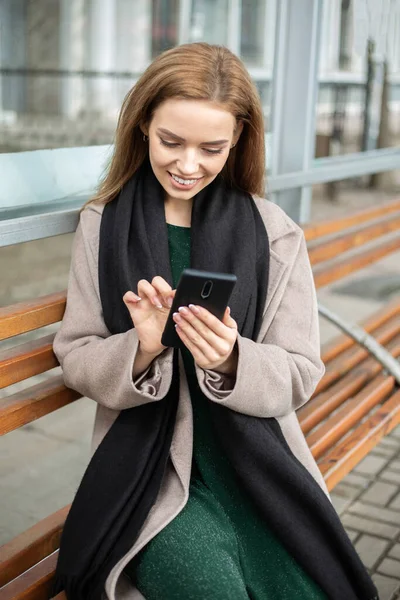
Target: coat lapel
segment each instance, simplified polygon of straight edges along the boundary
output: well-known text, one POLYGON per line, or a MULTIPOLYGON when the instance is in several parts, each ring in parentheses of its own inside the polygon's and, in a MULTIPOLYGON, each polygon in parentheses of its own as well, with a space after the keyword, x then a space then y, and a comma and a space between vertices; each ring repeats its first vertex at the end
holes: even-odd
POLYGON ((286 279, 285 275, 288 268, 288 261, 282 259, 273 249, 273 244, 271 244, 270 251, 270 267, 268 288, 266 301, 263 313, 263 320, 257 341, 260 341, 264 338, 267 331, 274 318, 286 284, 286 279))

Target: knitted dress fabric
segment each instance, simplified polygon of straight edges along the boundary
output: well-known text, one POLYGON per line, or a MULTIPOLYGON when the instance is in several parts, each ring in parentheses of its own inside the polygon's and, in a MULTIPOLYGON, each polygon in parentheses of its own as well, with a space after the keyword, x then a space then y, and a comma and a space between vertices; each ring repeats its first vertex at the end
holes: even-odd
MULTIPOLYGON (((265 526, 247 495, 239 487, 235 474, 213 431, 209 411, 209 404, 199 388, 191 353, 185 348, 182 353, 192 401, 194 430, 192 471, 188 502, 180 514, 154 538, 133 560, 125 569, 146 600, 247 600, 321 600, 327 598, 319 587, 300 567, 271 532, 265 526)), ((173 285, 175 289, 183 269, 190 266, 190 228, 168 225, 168 236, 173 285)))

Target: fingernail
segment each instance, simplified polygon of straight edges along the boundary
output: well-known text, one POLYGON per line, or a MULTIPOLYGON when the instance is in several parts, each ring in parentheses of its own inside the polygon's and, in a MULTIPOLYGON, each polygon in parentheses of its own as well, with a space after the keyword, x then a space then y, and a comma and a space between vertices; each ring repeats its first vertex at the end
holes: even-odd
POLYGON ((228 313, 229 315, 231 312, 231 310, 229 306, 227 307, 228 313))
POLYGON ((178 309, 180 313, 184 314, 188 314, 188 311, 186 307, 179 307, 178 309))
POLYGON ((192 304, 189 304, 189 308, 194 312, 197 313, 201 312, 199 310, 199 308, 192 304))
POLYGON ((153 297, 153 304, 158 308, 162 308, 162 305, 160 299, 159 300, 158 296, 154 296, 156 297, 153 297))
POLYGON ((168 298, 167 300, 167 304, 170 308, 172 306, 173 300, 172 298, 168 298))

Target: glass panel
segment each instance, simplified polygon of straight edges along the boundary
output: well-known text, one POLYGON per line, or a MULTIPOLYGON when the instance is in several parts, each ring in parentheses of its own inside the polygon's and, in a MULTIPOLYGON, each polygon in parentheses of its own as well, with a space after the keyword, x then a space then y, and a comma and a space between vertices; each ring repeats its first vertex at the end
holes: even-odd
POLYGON ((265 0, 242 0, 241 45, 241 58, 250 66, 262 66, 265 62, 265 48, 267 37, 265 27, 266 4, 265 0))
MULTIPOLYGON (((71 502, 90 458, 90 447, 96 403, 88 399, 82 399, 7 434, 1 438, 0 466, 1 495, 0 508, 0 545, 4 544, 33 525, 71 502)), ((69 234, 0 248, 0 271, 2 284, 0 288, 0 307, 6 306, 64 290, 67 286, 73 235, 69 234)), ((0 390, 0 401, 13 394, 62 373, 59 367, 0 390)), ((0 342, 0 351, 55 333, 58 328, 58 323, 0 342)))
POLYGON ((153 58, 162 52, 175 46, 178 42, 179 7, 179 0, 152 0, 152 54, 153 58))
POLYGON ((365 23, 361 22, 360 15, 352 10, 353 4, 348 0, 335 0, 324 3, 323 28, 321 43, 320 70, 320 78, 317 111, 317 140, 316 157, 339 155, 400 145, 400 55, 398 51, 400 47, 400 4, 397 10, 393 10, 387 23, 380 12, 385 6, 381 3, 365 3, 365 23), (374 23, 375 19, 381 19, 381 25, 387 24, 386 30, 379 33, 384 40, 378 36, 374 39, 374 23))
MULTIPOLYGON (((393 252, 353 273, 344 279, 340 279, 330 285, 318 289, 319 302, 349 322, 358 323, 371 316, 373 312, 387 306, 388 302, 400 298, 400 285, 399 252, 393 252)), ((362 190, 343 181, 338 187, 336 201, 332 203, 329 193, 329 183, 313 187, 311 214, 311 222, 324 221, 332 221, 350 216, 366 209, 378 208, 399 199, 397 194, 374 190, 362 190)), ((339 331, 337 327, 325 319, 320 317, 320 331, 321 343, 325 344, 338 336, 339 331)), ((383 238, 377 238, 371 241, 372 245, 381 245, 384 239, 394 239, 396 231, 388 234, 383 238)), ((313 247, 314 243, 310 241, 309 248, 313 247)), ((363 246, 360 250, 365 251, 363 246)))
POLYGON ((189 42, 203 41, 212 44, 226 44, 227 40, 228 12, 228 4, 227 0, 193 0, 190 27, 189 42))
MULTIPOLYGON (((90 458, 90 446, 96 405, 91 399, 81 399, 73 403, 1 437, 0 474, 2 494, 0 509, 1 524, 0 531, 0 546, 10 541, 30 527, 72 502, 90 458)), ((0 398, 5 399, 9 393, 20 391, 28 386, 43 382, 47 377, 60 375, 62 369, 54 369, 41 376, 27 380, 21 384, 15 384, 6 390, 0 390, 0 398)), ((48 335, 52 332, 49 327, 38 331, 43 335, 48 335)), ((32 335, 23 337, 23 342, 35 339, 32 335)))
POLYGON ((265 122, 265 126, 266 132, 269 128, 269 123, 270 111, 271 99, 272 85, 270 81, 256 81, 255 82, 260 95, 263 111, 265 122))

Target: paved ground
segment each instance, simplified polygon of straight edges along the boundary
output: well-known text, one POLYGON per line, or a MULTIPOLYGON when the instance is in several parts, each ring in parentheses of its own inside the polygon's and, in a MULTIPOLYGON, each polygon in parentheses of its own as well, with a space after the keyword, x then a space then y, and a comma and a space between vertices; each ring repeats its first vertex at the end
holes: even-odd
POLYGON ((400 598, 400 427, 398 427, 381 442, 334 490, 331 496, 338 513, 364 563, 368 567, 379 590, 381 600, 400 598))
MULTIPOLYGON (((75 403, 5 436, 0 441, 0 545, 46 516, 70 502, 87 463, 90 453, 90 438, 95 406, 91 400, 83 399, 75 403)), ((381 594, 381 600, 400 599, 400 426, 392 434, 383 440, 363 462, 335 488, 331 498, 359 553, 372 574, 381 594)), ((61 289, 66 285, 71 236, 60 236, 57 241, 43 240, 35 243, 0 249, 0 271, 2 278, 0 305, 61 289), (32 264, 39 261, 46 266, 40 270, 33 270, 32 264), (14 264, 19 268, 8 268, 14 264)), ((381 297, 373 288, 369 294, 354 291, 356 281, 365 286, 365 278, 372 277, 396 278, 400 275, 399 252, 342 281, 319 292, 319 300, 348 320, 359 321, 389 301, 387 296, 381 297)), ((359 207, 359 199, 350 194, 333 206, 318 198, 313 206, 314 218, 345 213, 347 204, 353 209, 359 207)), ((337 330, 331 325, 321 320, 321 338, 323 343, 337 334, 337 330)), ((365 203, 371 205, 374 201, 373 195, 364 195, 365 203)), ((11 393, 25 385, 19 384, 6 392, 11 393)), ((375 203, 388 198, 375 196, 375 203)))

